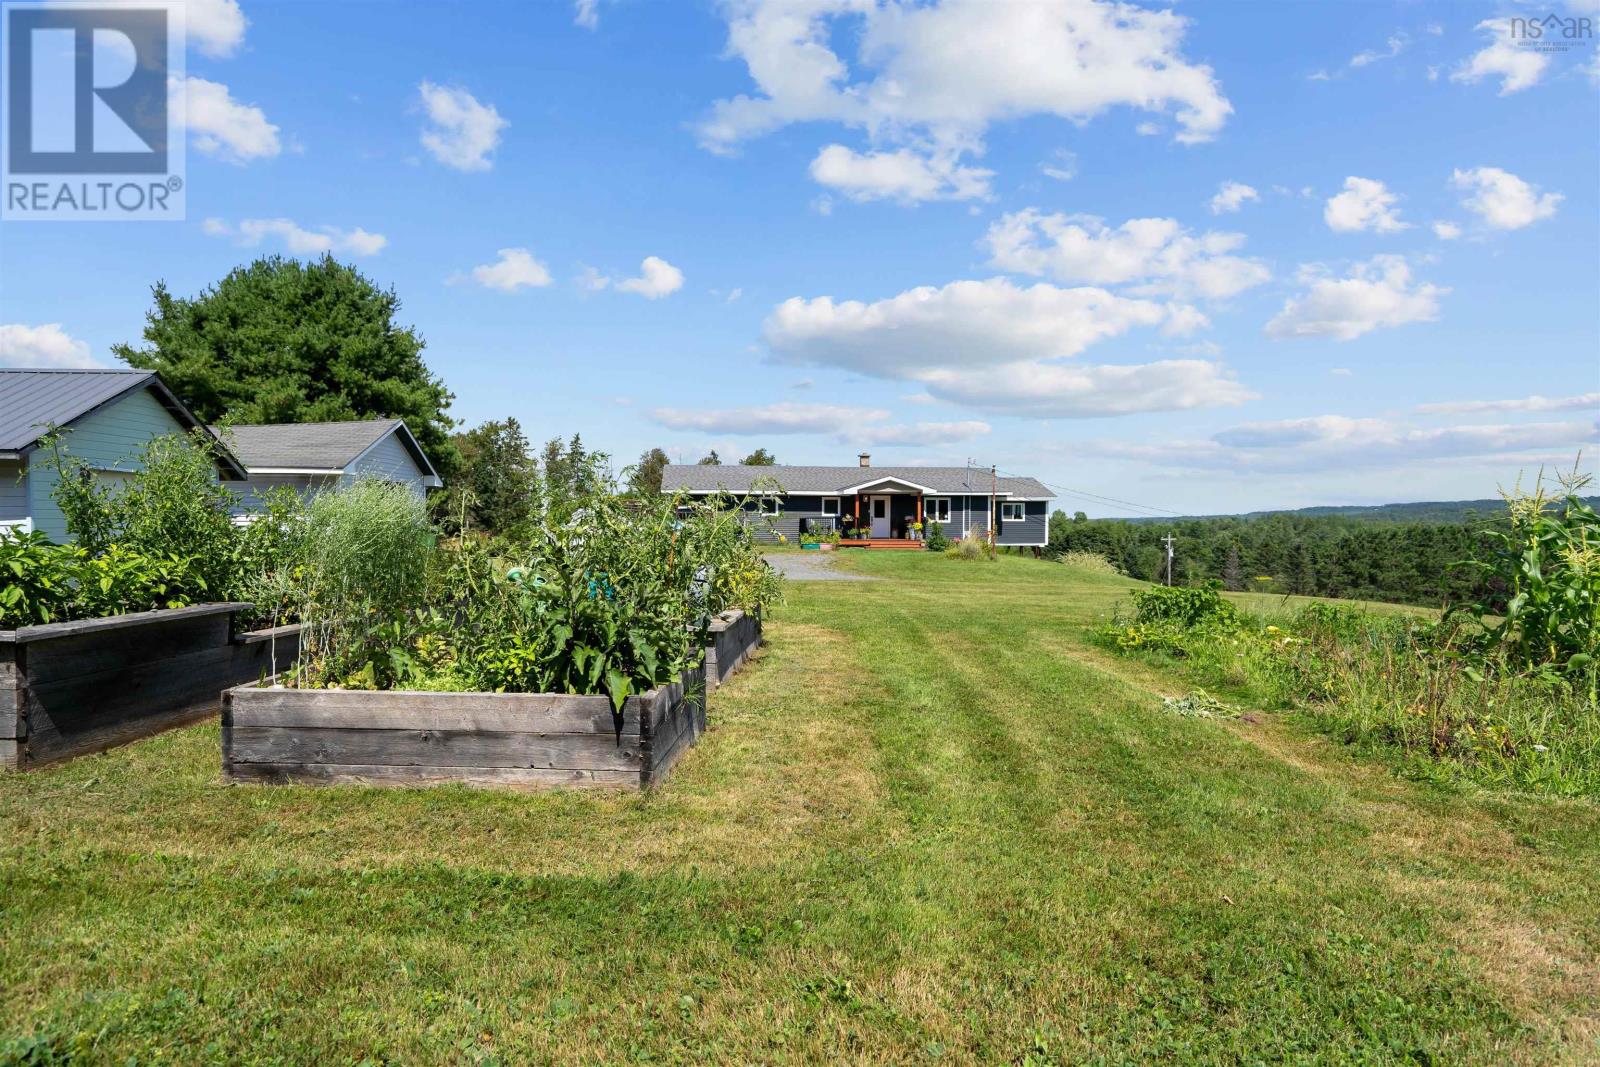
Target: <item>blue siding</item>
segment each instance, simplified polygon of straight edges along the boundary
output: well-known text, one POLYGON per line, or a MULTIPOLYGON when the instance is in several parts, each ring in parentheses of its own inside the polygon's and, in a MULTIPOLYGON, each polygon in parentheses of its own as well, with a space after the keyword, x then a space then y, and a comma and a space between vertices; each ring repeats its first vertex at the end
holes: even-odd
POLYGON ((377 477, 387 481, 409 485, 419 496, 425 494, 424 475, 399 437, 400 431, 396 430, 375 443, 369 450, 347 469, 343 479, 347 481, 362 477, 377 477))
MULTIPOLYGON (((150 440, 161 435, 184 433, 184 429, 147 389, 141 389, 75 422, 64 434, 66 448, 70 455, 87 463, 96 470, 133 472, 139 469, 139 453, 150 440)), ((65 519, 50 494, 56 483, 56 471, 41 448, 32 454, 29 465, 28 490, 28 507, 34 519, 34 528, 59 541, 68 540, 65 519)))
POLYGON ((230 510, 235 517, 260 510, 262 495, 277 487, 294 488, 306 500, 319 489, 337 484, 337 479, 332 476, 294 475, 257 475, 246 481, 229 481, 224 484, 237 498, 230 510))
POLYGON ((26 462, 12 461, 0 461, 0 524, 12 524, 29 518, 31 514, 28 501, 26 462))

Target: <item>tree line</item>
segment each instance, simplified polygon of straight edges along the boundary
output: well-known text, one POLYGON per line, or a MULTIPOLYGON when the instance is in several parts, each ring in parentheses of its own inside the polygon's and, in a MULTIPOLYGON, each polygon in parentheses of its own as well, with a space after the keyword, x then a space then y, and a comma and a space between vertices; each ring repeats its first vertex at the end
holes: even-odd
POLYGON ((1081 512, 1073 516, 1057 510, 1049 523, 1049 550, 1053 555, 1078 550, 1105 556, 1125 575, 1152 582, 1164 581, 1166 569, 1165 535, 1174 535, 1173 583, 1191 586, 1215 579, 1231 590, 1253 590, 1433 606, 1487 595, 1472 570, 1454 564, 1482 555, 1488 531, 1505 525, 1504 517, 1470 519, 1448 523, 1384 522, 1340 516, 1310 516, 1298 514, 1182 519, 1165 524, 1088 518, 1081 512))

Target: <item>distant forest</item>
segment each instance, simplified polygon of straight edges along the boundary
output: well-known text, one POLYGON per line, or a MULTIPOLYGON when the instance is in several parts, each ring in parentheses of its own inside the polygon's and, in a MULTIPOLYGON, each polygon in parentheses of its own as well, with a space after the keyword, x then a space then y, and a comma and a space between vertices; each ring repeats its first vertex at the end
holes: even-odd
POLYGON ((1130 577, 1159 583, 1165 575, 1164 535, 1175 535, 1174 584, 1193 584, 1216 578, 1227 588, 1435 606, 1484 594, 1471 572, 1451 565, 1484 552, 1484 532, 1505 521, 1505 506, 1500 500, 1385 505, 1379 508, 1319 508, 1252 515, 1160 520, 1091 519, 1055 511, 1049 526, 1049 552, 1085 551, 1103 555, 1130 577))

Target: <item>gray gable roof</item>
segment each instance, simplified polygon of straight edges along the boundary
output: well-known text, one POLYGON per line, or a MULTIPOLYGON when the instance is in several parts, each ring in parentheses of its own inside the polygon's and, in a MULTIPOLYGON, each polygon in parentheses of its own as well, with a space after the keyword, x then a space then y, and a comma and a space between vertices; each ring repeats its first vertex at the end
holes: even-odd
MULTIPOLYGON (((697 465, 668 465, 663 468, 662 485, 664 491, 714 492, 720 490, 741 494, 776 483, 786 494, 836 494, 853 487, 894 479, 921 486, 939 494, 989 494, 992 482, 986 469, 973 467, 783 466, 697 465)), ((1025 477, 1000 477, 995 490, 999 495, 1050 500, 1054 495, 1040 481, 1025 477)))
POLYGON ((289 470, 331 472, 340 472, 380 440, 396 432, 424 475, 437 475, 435 470, 400 418, 315 423, 233 425, 229 427, 213 427, 213 431, 222 437, 249 470, 289 470))
MULTIPOLYGON (((155 372, 138 370, 62 369, 22 369, 0 368, 0 452, 19 453, 31 450, 52 426, 64 428, 94 411, 138 389, 148 388, 179 424, 187 429, 202 425, 199 419, 179 400, 155 372)), ((226 474, 242 475, 243 469, 225 448, 217 459, 226 474)))

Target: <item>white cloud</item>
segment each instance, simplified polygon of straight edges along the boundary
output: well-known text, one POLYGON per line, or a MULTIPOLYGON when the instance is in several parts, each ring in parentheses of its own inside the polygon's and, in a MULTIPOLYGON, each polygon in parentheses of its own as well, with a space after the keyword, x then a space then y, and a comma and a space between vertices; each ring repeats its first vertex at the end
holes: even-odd
POLYGON ((655 422, 670 429, 734 435, 776 435, 809 434, 830 435, 844 441, 883 445, 918 445, 931 440, 950 441, 970 439, 990 433, 990 424, 979 420, 895 424, 889 410, 856 406, 785 402, 774 404, 711 410, 661 407, 649 413, 655 422))
POLYGON ((94 368, 101 365, 92 357, 88 343, 69 336, 58 322, 33 326, 18 324, 0 324, 0 366, 40 368, 94 368))
POLYGON ((1142 460, 1181 470, 1246 470, 1283 473, 1346 470, 1353 468, 1404 467, 1419 463, 1472 458, 1517 459, 1531 451, 1576 449, 1595 440, 1595 425, 1580 421, 1511 425, 1474 425, 1416 429, 1390 420, 1328 415, 1243 424, 1200 440, 1159 442, 1152 444, 1106 441, 1088 443, 1082 450, 1101 455, 1142 460))
POLYGON ((189 133, 196 148, 203 153, 233 164, 243 164, 255 159, 276 157, 280 152, 279 128, 268 121, 260 107, 244 104, 233 99, 227 86, 195 77, 169 79, 169 90, 181 104, 189 133))
POLYGON ((1359 231, 1392 232, 1408 228, 1408 224, 1401 222, 1394 208, 1399 198, 1388 190, 1382 181, 1352 176, 1345 179, 1344 191, 1332 197, 1326 202, 1324 217, 1328 227, 1337 232, 1355 232, 1359 231))
POLYGON ((331 226, 323 226, 313 230, 306 229, 288 218, 270 219, 243 219, 235 226, 220 218, 207 218, 203 224, 203 231, 209 236, 231 238, 241 247, 256 247, 270 238, 279 240, 291 255, 306 256, 336 253, 363 256, 375 255, 387 245, 386 236, 358 228, 346 230, 331 226))
POLYGON ((1009 414, 1042 418, 1087 418, 1232 405, 1256 398, 1256 394, 1231 378, 1217 362, 1190 359, 1161 361, 1138 365, 1065 365, 1056 363, 1022 362, 981 369, 935 368, 917 376, 931 394, 941 400, 1009 414))
POLYGON ((1351 68, 1361 68, 1380 61, 1397 57, 1405 48, 1410 40, 1404 32, 1398 32, 1387 37, 1385 51, 1365 50, 1353 56, 1348 63, 1351 68))
POLYGON ((1159 328, 1188 310, 1120 296, 1098 288, 1062 288, 1043 283, 1022 289, 1004 277, 914 289, 875 303, 793 298, 777 306, 764 324, 764 337, 777 358, 784 362, 832 366, 878 378, 918 383, 934 398, 1001 413, 1059 417, 1107 415, 1238 402, 1252 395, 1224 374, 1220 364, 1195 359, 1136 366, 1065 366, 1055 361, 1076 357, 1091 345, 1140 327, 1159 328))
POLYGON ((1159 136, 1163 131, 1161 124, 1154 122, 1146 121, 1140 123, 1135 126, 1135 133, 1141 136, 1159 136))
POLYGON ((575 24, 585 29, 594 30, 599 26, 599 0, 574 0, 574 20, 575 24))
POLYGON ((1459 189, 1473 193, 1462 201, 1463 206, 1480 216, 1491 228, 1506 230, 1522 228, 1542 219, 1552 217, 1564 197, 1558 193, 1541 193, 1538 188, 1515 175, 1495 167, 1480 167, 1469 170, 1455 170, 1451 181, 1459 189))
POLYGON ((421 143, 440 163, 465 172, 484 171, 492 167, 490 155, 500 143, 501 133, 509 124, 492 105, 481 103, 465 89, 441 87, 425 80, 420 83, 419 92, 428 123, 421 133, 421 143))
POLYGON ((684 283, 684 272, 657 256, 648 256, 641 262, 641 274, 636 277, 615 282, 615 288, 619 291, 638 294, 650 299, 657 299, 668 295, 680 289, 684 283))
POLYGON ((1273 339, 1324 336, 1348 342, 1375 329, 1437 319, 1439 297, 1448 293, 1449 289, 1413 281, 1408 263, 1402 256, 1380 255, 1354 266, 1347 278, 1330 278, 1320 267, 1303 268, 1300 279, 1309 286, 1306 292, 1287 301, 1280 313, 1267 324, 1265 334, 1273 339))
POLYGON ((1209 204, 1210 210, 1213 215, 1238 212, 1247 201, 1259 201, 1259 194, 1253 187, 1239 182, 1230 180, 1222 183, 1217 194, 1213 196, 1209 204))
POLYGON ((912 149, 858 153, 842 145, 830 144, 821 150, 809 168, 814 180, 857 202, 886 199, 907 203, 937 200, 987 199, 990 194, 989 181, 994 172, 985 169, 959 166, 957 152, 921 153, 912 149))
POLYGON ((1058 181, 1068 181, 1076 177, 1078 170, 1078 161, 1075 154, 1065 149, 1056 149, 1047 160, 1039 164, 1040 171, 1046 176, 1058 181))
POLYGON ((236 0, 187 0, 185 30, 188 42, 204 54, 216 58, 225 58, 232 55, 242 43, 248 23, 236 0))
MULTIPOLYGON (((545 264, 537 260, 528 249, 520 247, 498 249, 496 262, 475 266, 470 273, 471 279, 480 286, 505 292, 513 292, 519 289, 549 286, 553 280, 545 264)), ((450 281, 466 280, 457 276, 450 281)))
POLYGON ((833 122, 866 132, 876 149, 912 147, 925 157, 980 151, 989 125, 1033 115, 1053 115, 1080 125, 1114 107, 1129 107, 1174 117, 1179 142, 1191 143, 1215 138, 1232 110, 1209 67, 1189 62, 1181 53, 1187 20, 1171 12, 1092 0, 1040 0, 995 5, 987 0, 953 0, 923 5, 842 0, 732 0, 727 6, 729 56, 744 61, 756 92, 717 101, 697 130, 703 146, 726 153, 742 142, 797 122, 833 122), (856 43, 854 57, 834 52, 839 41, 856 43))
POLYGON ((1418 405, 1415 410, 1419 413, 1453 415, 1499 412, 1553 412, 1583 410, 1600 413, 1600 391, 1565 397, 1548 397, 1537 395, 1514 399, 1440 402, 1418 405))
POLYGON ((1501 77, 1500 95, 1504 96, 1533 86, 1541 79, 1549 63, 1549 56, 1535 49, 1522 47, 1511 38, 1512 19, 1498 18, 1478 22, 1477 29, 1490 39, 1490 44, 1461 63, 1450 75, 1453 82, 1474 83, 1486 77, 1501 77))
POLYGON ((1437 221, 1432 224, 1432 229, 1436 237, 1441 240, 1456 240, 1462 235, 1462 228, 1456 223, 1445 221, 1437 221))
POLYGON ((1242 234, 1214 232, 1193 235, 1174 219, 1160 218, 1131 219, 1114 229, 1095 216, 1045 214, 1029 209, 1003 216, 991 226, 983 240, 990 252, 992 265, 1010 272, 1050 277, 1060 281, 1107 285, 1140 283, 1133 295, 1171 294, 1182 297, 1226 298, 1269 280, 1270 272, 1262 261, 1231 255, 1245 242, 1242 234))

